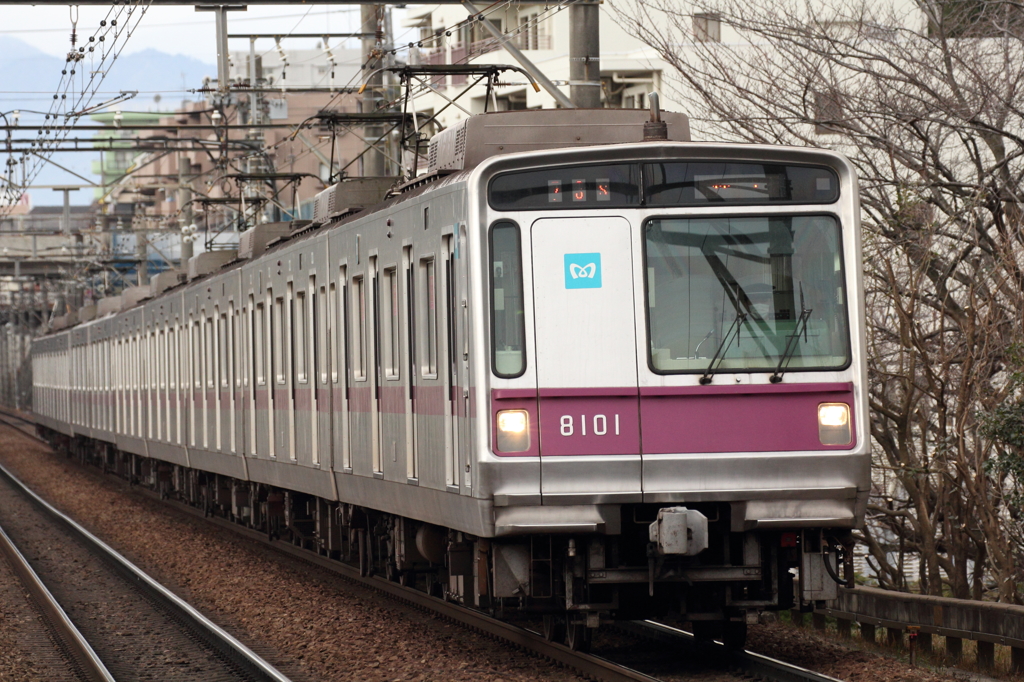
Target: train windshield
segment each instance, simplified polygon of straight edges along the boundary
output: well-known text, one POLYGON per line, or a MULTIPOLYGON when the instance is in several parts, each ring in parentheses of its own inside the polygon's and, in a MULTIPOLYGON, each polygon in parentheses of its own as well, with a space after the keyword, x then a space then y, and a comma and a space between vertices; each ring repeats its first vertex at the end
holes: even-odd
POLYGON ((839 224, 831 215, 772 215, 755 217, 660 218, 647 221, 645 228, 646 281, 651 368, 658 373, 704 373, 718 352, 717 371, 774 371, 785 353, 788 371, 840 369, 849 365, 849 335, 839 224))

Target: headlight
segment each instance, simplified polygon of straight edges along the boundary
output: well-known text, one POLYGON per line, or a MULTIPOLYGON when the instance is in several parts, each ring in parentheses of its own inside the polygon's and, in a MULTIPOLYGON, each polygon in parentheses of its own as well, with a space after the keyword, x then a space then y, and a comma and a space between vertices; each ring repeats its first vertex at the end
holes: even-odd
POLYGON ((824 445, 846 445, 852 441, 852 435, 850 421, 850 407, 844 403, 825 403, 818 406, 819 440, 824 445))
POLYGON ((526 452, 530 446, 528 415, 526 410, 502 410, 497 413, 496 423, 497 427, 497 449, 502 452, 526 452))

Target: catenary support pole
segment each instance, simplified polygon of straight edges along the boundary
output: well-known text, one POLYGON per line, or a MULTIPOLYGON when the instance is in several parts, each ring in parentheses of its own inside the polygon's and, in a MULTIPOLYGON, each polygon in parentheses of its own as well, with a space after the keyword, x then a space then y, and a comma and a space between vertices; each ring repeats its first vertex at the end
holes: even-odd
MULTIPOLYGON (((178 158, 178 178, 179 182, 178 203, 180 210, 179 222, 182 227, 191 225, 193 220, 193 211, 191 203, 192 195, 190 180, 191 163, 189 158, 184 154, 180 154, 178 158)), ((193 247, 191 239, 186 240, 183 232, 182 234, 179 269, 187 273, 188 261, 193 257, 193 247)))
POLYGON ((599 6, 598 2, 591 0, 578 0, 570 6, 570 97, 576 106, 582 108, 601 108, 601 104, 599 6))
POLYGON ((244 5, 230 5, 218 4, 216 5, 195 5, 195 11, 212 11, 215 15, 215 23, 218 75, 218 90, 221 95, 226 94, 229 90, 229 63, 228 42, 227 11, 243 11, 248 8, 244 5))
MULTIPOLYGON (((383 65, 382 55, 383 37, 382 33, 384 24, 382 16, 383 6, 363 4, 361 8, 362 32, 375 33, 374 37, 362 39, 363 56, 365 60, 363 70, 366 88, 363 94, 362 109, 364 113, 376 111, 378 105, 384 98, 383 87, 384 83, 383 74, 380 70, 383 65)), ((376 142, 383 134, 383 127, 376 125, 369 125, 364 128, 364 134, 372 148, 363 157, 363 177, 381 177, 386 175, 386 158, 381 147, 384 141, 376 142)))

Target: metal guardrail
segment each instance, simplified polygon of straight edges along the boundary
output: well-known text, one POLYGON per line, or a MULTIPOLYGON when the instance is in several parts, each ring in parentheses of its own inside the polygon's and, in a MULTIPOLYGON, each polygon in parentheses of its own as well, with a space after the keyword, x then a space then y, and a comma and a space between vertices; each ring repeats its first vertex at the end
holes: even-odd
POLYGON ((815 615, 836 617, 841 632, 848 631, 850 623, 857 622, 865 639, 874 639, 875 627, 887 628, 889 642, 902 642, 904 633, 913 633, 918 649, 929 650, 932 635, 945 636, 947 654, 954 658, 961 657, 963 639, 978 641, 978 663, 980 667, 992 667, 994 660, 993 644, 1011 647, 1011 670, 1024 673, 1024 606, 905 593, 868 587, 840 589, 838 599, 831 601, 829 607, 815 610, 815 615))

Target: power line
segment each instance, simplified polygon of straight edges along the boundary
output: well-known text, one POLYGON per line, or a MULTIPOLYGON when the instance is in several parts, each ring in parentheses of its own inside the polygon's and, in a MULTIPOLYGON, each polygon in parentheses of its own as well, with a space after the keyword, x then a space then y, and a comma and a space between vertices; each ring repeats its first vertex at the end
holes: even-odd
MULTIPOLYGON (((77 8, 71 9, 72 31, 72 49, 68 52, 58 87, 48 112, 44 116, 44 124, 39 130, 38 148, 31 157, 22 156, 23 170, 23 185, 31 184, 55 148, 69 135, 81 112, 87 110, 109 70, 113 66, 130 37, 141 21, 149 7, 148 3, 140 5, 112 6, 93 34, 76 51, 77 37, 77 8), (86 60, 90 61, 88 82, 83 72, 76 83, 75 76, 86 60), (100 60, 97 65, 94 58, 99 47, 100 60), (68 101, 69 90, 72 97, 68 101)), ((6 191, 0 199, 0 218, 6 217, 13 209, 19 198, 6 191)))
MULTIPOLYGON (((358 8, 346 8, 302 14, 297 13, 293 14, 275 15, 259 17, 241 17, 232 19, 232 23, 245 21, 249 22, 291 18, 302 16, 328 16, 334 14, 359 12, 358 8)), ((10 35, 44 33, 66 33, 66 28, 40 28, 38 29, 0 29, 0 35, 10 35)), ((179 22, 171 22, 148 24, 141 28, 144 30, 169 27, 208 25, 208 21, 183 21, 179 22)))

